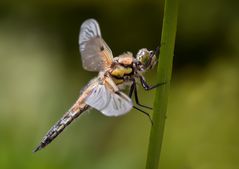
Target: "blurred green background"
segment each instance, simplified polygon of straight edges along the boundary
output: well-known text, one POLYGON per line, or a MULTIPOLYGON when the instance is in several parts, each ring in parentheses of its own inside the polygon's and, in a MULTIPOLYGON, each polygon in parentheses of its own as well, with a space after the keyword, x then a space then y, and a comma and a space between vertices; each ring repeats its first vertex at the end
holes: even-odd
MULTIPOLYGON (((109 1, 105 0, 97 1, 80 0, 60 1, 0 1, 0 169, 7 169, 59 169, 64 168, 73 169, 77 168, 88 169, 144 169, 146 160, 150 123, 147 117, 134 110, 124 116, 116 118, 106 117, 96 111, 91 111, 83 115, 72 124, 53 142, 45 149, 35 154, 32 151, 48 130, 76 100, 80 90, 96 73, 88 72, 82 69, 78 45, 78 34, 81 23, 88 18, 95 18, 99 21, 104 39, 110 46, 115 56, 126 51, 131 51, 135 54, 142 47, 153 49, 159 45, 163 10, 163 1, 149 0, 121 0, 109 1)), ((239 19, 238 0, 185 0, 180 3, 178 27, 172 84, 169 102, 161 163, 161 167, 165 169, 239 169, 239 163, 239 29, 239 19)), ((140 88, 141 102, 147 105, 152 105, 154 92, 146 92, 140 88)), ((155 69, 145 75, 150 84, 154 84, 155 69)))

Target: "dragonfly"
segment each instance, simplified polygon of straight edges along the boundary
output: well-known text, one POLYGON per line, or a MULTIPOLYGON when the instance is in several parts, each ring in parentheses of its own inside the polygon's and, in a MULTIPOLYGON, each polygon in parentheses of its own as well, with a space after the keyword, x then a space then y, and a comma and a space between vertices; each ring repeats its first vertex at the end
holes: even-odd
POLYGON ((153 68, 157 62, 156 54, 158 55, 159 48, 150 51, 145 48, 139 50, 135 58, 131 52, 127 52, 115 57, 113 57, 112 51, 104 40, 103 40, 98 22, 94 19, 88 19, 82 23, 79 35, 79 47, 83 68, 88 71, 99 72, 97 77, 93 78, 80 92, 80 95, 77 100, 73 105, 63 116, 60 120, 56 122, 43 138, 38 146, 32 151, 35 152, 45 147, 55 139, 71 122, 88 109, 93 108, 97 110, 106 116, 118 116, 123 115, 130 111, 133 107, 150 117, 148 113, 133 105, 132 96, 134 95, 136 104, 141 107, 153 109, 140 103, 138 97, 136 84, 139 82, 145 90, 151 90, 165 83, 161 83, 153 86, 148 85, 143 75, 144 72, 153 68), (129 94, 127 95, 122 91, 127 85, 129 88, 129 94))

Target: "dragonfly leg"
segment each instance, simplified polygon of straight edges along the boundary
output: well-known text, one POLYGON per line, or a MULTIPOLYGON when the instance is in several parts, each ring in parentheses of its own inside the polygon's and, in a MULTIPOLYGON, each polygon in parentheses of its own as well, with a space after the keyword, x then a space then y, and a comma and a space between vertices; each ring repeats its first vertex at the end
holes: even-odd
MULTIPOLYGON (((142 107, 143 107, 147 108, 152 109, 151 107, 145 106, 139 103, 137 92, 136 84, 135 79, 132 79, 132 83, 133 82, 130 88, 129 95, 130 98, 132 98, 133 93, 135 94, 135 98, 136 104, 142 107)), ((133 106, 133 108, 139 111, 145 115, 147 115, 150 120, 150 121, 153 126, 153 122, 150 115, 148 115, 150 114, 144 111, 139 108, 138 108, 135 106, 133 106)))
POLYGON ((137 87, 136 84, 135 79, 132 79, 133 82, 130 88, 129 97, 131 98, 134 92, 135 100, 135 101, 137 105, 145 108, 152 109, 151 107, 143 105, 139 102, 137 91, 137 87))
POLYGON ((139 111, 148 117, 151 123, 151 125, 153 125, 153 121, 149 113, 146 112, 134 106, 133 107, 133 108, 139 111))
POLYGON ((130 99, 131 98, 133 93, 135 89, 135 80, 132 80, 133 82, 130 88, 129 95, 130 99))
POLYGON ((152 107, 150 107, 140 104, 138 97, 137 90, 137 88, 135 84, 135 88, 134 92, 136 104, 140 106, 145 108, 152 109, 152 107))
POLYGON ((166 84, 166 82, 164 82, 151 86, 150 87, 142 76, 140 76, 140 80, 141 84, 145 90, 150 90, 155 89, 155 88, 160 86, 166 84))

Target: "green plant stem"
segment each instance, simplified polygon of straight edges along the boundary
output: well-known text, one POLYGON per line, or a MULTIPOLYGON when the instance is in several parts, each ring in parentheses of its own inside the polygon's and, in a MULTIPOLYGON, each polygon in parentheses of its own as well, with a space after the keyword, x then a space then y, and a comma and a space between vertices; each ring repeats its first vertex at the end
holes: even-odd
POLYGON ((178 0, 165 0, 164 9, 163 27, 162 30, 161 43, 160 54, 157 72, 157 83, 167 82, 166 84, 161 86, 157 88, 154 102, 153 121, 153 125, 151 128, 147 160, 146 165, 146 169, 158 169, 163 138, 166 115, 167 109, 168 98, 170 83, 172 71, 172 67, 174 51, 175 40, 176 34, 177 20, 178 4, 178 0))

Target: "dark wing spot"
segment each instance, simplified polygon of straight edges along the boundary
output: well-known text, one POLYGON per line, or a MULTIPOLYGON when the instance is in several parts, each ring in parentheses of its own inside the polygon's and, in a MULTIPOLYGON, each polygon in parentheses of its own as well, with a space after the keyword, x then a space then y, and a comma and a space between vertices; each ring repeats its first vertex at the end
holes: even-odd
POLYGON ((100 48, 100 51, 103 51, 104 49, 104 47, 102 45, 100 48))

